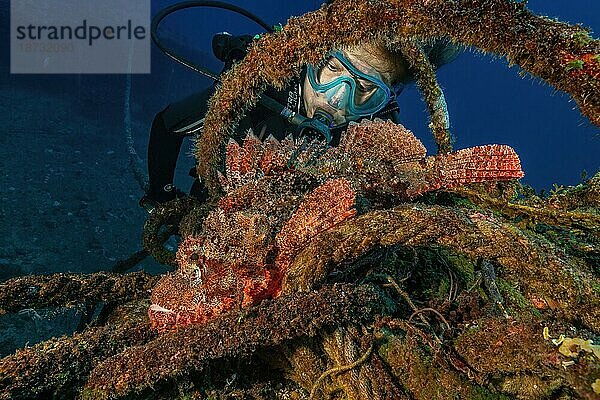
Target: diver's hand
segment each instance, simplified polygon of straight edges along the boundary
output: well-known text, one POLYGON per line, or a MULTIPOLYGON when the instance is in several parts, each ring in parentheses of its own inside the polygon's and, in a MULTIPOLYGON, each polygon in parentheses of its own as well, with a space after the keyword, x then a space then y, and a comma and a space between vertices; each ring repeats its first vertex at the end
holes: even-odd
POLYGON ((187 196, 185 192, 170 184, 165 186, 159 193, 147 193, 140 199, 139 204, 141 207, 145 209, 148 213, 152 213, 156 208, 165 203, 172 200, 177 199, 183 198, 187 196))

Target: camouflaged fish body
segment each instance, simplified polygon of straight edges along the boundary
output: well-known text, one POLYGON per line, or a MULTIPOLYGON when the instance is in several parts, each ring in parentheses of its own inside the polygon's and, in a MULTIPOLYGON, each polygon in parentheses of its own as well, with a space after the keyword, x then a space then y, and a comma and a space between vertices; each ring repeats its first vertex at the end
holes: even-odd
POLYGON ((178 251, 179 270, 162 278, 152 294, 153 303, 149 312, 154 328, 164 330, 193 323, 203 323, 231 309, 253 305, 264 299, 275 297, 279 294, 283 277, 294 258, 312 238, 355 215, 357 197, 367 198, 374 207, 381 199, 408 200, 426 192, 477 182, 517 179, 523 176, 518 157, 511 147, 500 145, 479 146, 447 154, 427 157, 425 147, 410 131, 389 121, 376 120, 350 124, 336 148, 328 147, 319 142, 296 142, 291 137, 278 141, 271 136, 262 142, 250 132, 241 145, 232 140, 226 147, 225 175, 220 175, 219 179, 226 193, 204 222, 201 235, 185 238, 178 251))

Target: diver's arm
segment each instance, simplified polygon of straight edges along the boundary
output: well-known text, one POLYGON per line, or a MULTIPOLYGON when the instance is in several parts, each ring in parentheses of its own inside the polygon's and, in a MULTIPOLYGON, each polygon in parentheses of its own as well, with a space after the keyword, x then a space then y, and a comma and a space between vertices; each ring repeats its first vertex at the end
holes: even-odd
POLYGON ((149 185, 146 199, 158 203, 162 203, 178 197, 182 192, 177 191, 173 184, 174 175, 183 140, 185 136, 199 133, 203 125, 203 119, 206 112, 208 99, 214 92, 214 86, 188 97, 181 101, 172 104, 155 116, 151 129, 148 147, 148 165, 149 185))
POLYGON ((148 145, 148 169, 149 181, 147 197, 155 202, 162 203, 176 198, 176 191, 173 185, 174 174, 178 157, 183 140, 183 136, 173 134, 167 130, 163 117, 164 111, 161 111, 155 116, 150 133, 150 137, 148 145))
MULTIPOLYGON (((214 94, 215 86, 213 85, 207 89, 170 105, 155 116, 151 129, 148 147, 148 164, 149 184, 148 191, 140 203, 162 203, 173 199, 181 193, 172 185, 183 138, 188 135, 196 135, 201 132, 209 98, 214 94)), ((229 69, 235 61, 241 59, 245 55, 247 47, 252 41, 252 36, 247 35, 235 36, 223 33, 215 35, 213 39, 213 51, 218 58, 226 64, 223 70, 229 69)))

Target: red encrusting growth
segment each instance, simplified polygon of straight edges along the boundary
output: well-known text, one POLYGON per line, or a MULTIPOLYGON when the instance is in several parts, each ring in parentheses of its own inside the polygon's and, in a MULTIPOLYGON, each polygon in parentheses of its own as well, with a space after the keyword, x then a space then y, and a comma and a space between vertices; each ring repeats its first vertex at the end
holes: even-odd
POLYGON ((431 170, 435 172, 430 178, 428 184, 415 191, 408 191, 412 197, 426 192, 443 188, 448 189, 471 183, 477 183, 489 181, 499 181, 522 178, 524 174, 521 168, 519 158, 511 147, 504 145, 488 145, 464 149, 445 155, 434 156, 431 160, 435 166, 431 170))
POLYGON ((327 182, 317 188, 307 196, 277 236, 276 240, 279 251, 276 261, 277 268, 284 274, 293 259, 294 255, 314 237, 320 233, 329 229, 357 213, 354 207, 356 195, 349 182, 343 178, 338 178, 327 182))
POLYGON ((600 54, 592 53, 586 53, 578 55, 568 53, 564 53, 563 58, 563 66, 568 70, 570 75, 574 77, 581 77, 586 75, 596 80, 596 84, 597 90, 600 90, 600 54))

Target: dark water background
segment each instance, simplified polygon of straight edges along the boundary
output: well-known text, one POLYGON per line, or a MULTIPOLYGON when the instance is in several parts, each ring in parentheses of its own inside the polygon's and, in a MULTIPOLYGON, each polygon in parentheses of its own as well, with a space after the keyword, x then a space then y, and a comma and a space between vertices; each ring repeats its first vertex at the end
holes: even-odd
MULTIPOLYGON (((17 275, 62 272, 91 272, 109 269, 117 261, 140 249, 140 234, 146 213, 136 205, 143 193, 133 178, 124 141, 125 104, 129 100, 135 145, 141 157, 145 158, 148 133, 153 116, 168 104, 209 86, 211 81, 174 63, 153 47, 152 74, 132 76, 130 99, 126 95, 126 77, 122 75, 10 75, 9 70, 9 1, 0 0, 0 99, 2 120, 0 127, 0 281, 17 275)), ((480 144, 499 143, 512 145, 520 156, 526 176, 523 181, 539 190, 552 188, 553 183, 574 185, 581 181, 582 171, 593 174, 600 168, 600 132, 583 117, 568 96, 531 77, 519 77, 517 68, 508 68, 505 61, 468 50, 454 62, 438 71, 446 95, 457 149, 480 144)), ((260 33, 259 27, 232 13, 214 9, 201 9, 177 13, 160 26, 162 34, 183 53, 214 70, 221 67, 210 51, 212 34, 226 30, 233 34, 260 33)), ((18 315, 0 317, 0 355, 61 331, 69 331, 77 321, 73 311, 53 310, 29 310, 18 315)), ((596 0, 529 0, 528 5, 534 12, 600 30, 600 2, 596 0)), ((319 7, 320 1, 238 0, 230 2, 242 6, 270 23, 284 23, 290 15, 299 15, 319 7)), ((427 126, 427 113, 415 87, 409 87, 399 99, 403 123, 425 142, 431 152, 434 148, 427 126)), ((193 165, 188 143, 180 162, 176 184, 187 189, 191 183, 186 171, 193 165)), ((163 268, 148 260, 138 266, 156 273, 163 268)), ((152 1, 153 13, 174 2, 152 1)))

